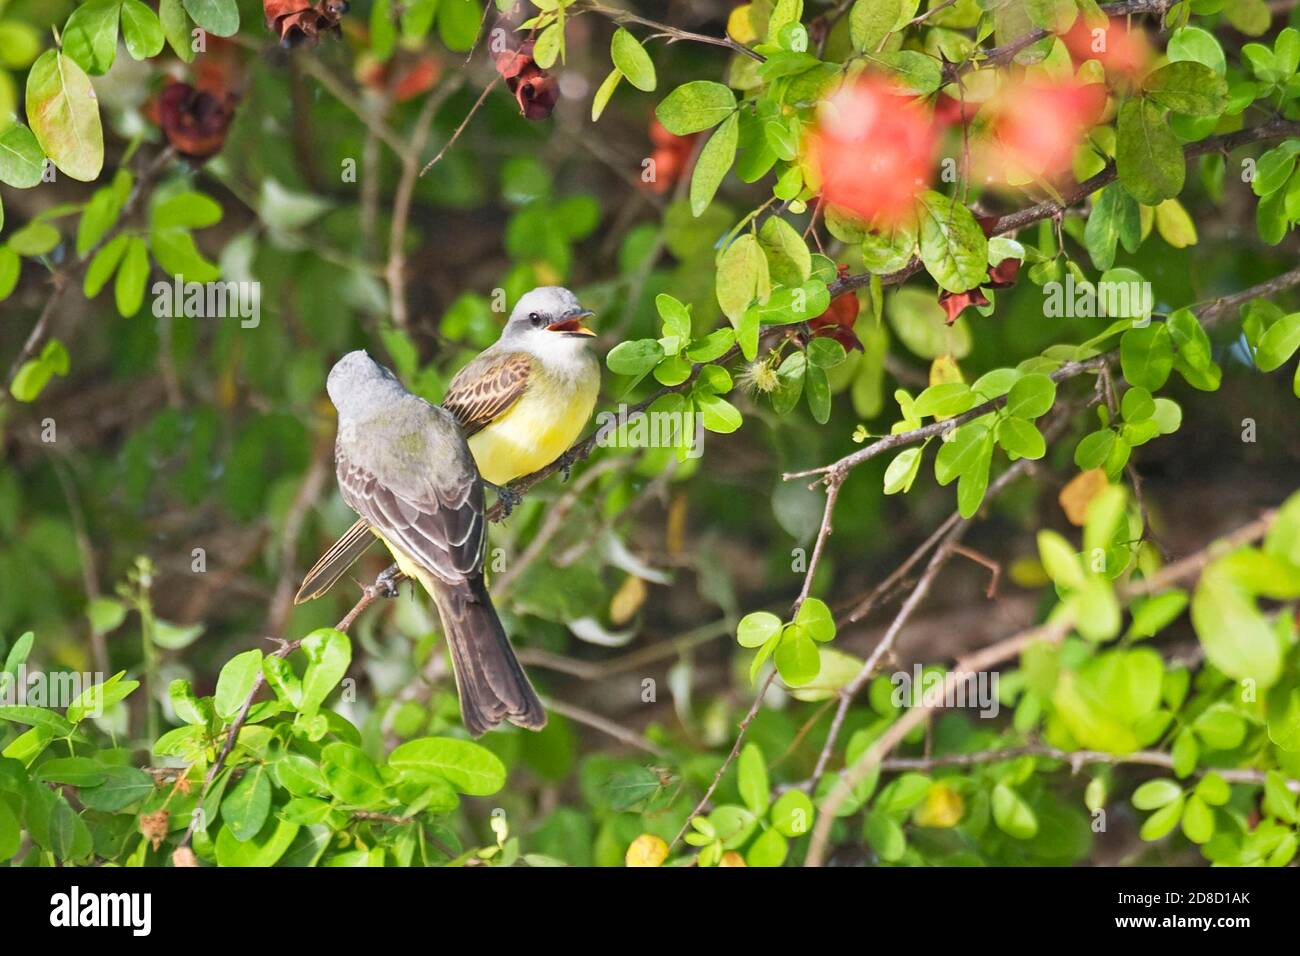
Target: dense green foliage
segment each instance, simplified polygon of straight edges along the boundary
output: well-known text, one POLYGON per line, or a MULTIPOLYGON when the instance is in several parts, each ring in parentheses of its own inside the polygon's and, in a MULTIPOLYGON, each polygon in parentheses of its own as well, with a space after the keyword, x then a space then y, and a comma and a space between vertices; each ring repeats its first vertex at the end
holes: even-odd
POLYGON ((1125 860, 1287 866, 1300 849, 1299 370, 1300 31, 1262 0, 887 0, 702 3, 690 23, 657 24, 642 7, 571 0, 497 1, 357 2, 340 35, 285 50, 252 0, 0 0, 0 348, 8 373, 0 407, 0 861, 15 865, 524 865, 1063 864, 1125 860), (631 419, 586 445, 570 479, 540 475, 490 538, 491 593, 552 715, 541 734, 509 728, 467 740, 437 620, 424 594, 356 600, 384 562, 376 550, 325 598, 293 606, 302 571, 354 518, 335 492, 326 372, 344 350, 366 347, 418 394, 437 402, 455 370, 496 339, 509 304, 540 284, 567 284, 598 314, 605 411, 626 403, 690 423, 649 447, 631 419), (836 94, 886 83, 889 121, 936 144, 916 184, 910 166, 852 166, 890 153, 881 140, 837 142, 836 94), (183 74, 235 110, 210 159, 178 140, 156 101, 166 76, 183 74), (535 116, 499 57, 527 35, 529 67, 560 89, 554 116, 535 116), (826 172, 843 162, 905 212, 874 216, 826 172), (218 315, 185 304, 185 283, 233 283, 218 315))

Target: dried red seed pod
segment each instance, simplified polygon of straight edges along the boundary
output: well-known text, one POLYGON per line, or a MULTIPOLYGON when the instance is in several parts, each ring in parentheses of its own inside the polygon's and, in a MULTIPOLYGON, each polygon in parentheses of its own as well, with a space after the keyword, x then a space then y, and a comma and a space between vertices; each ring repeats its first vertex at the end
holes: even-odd
POLYGON ((192 160, 206 160, 220 151, 224 144, 234 115, 233 97, 220 98, 181 82, 172 82, 163 90, 159 100, 159 123, 169 143, 178 154, 192 160))
POLYGON ((525 67, 513 81, 507 81, 520 107, 522 115, 531 120, 539 120, 549 117, 557 104, 559 96, 559 88, 557 78, 532 63, 525 67))
POLYGON ((985 283, 988 287, 996 289, 1009 288, 1015 284, 1021 264, 1020 260, 1013 257, 1008 257, 989 270, 989 281, 985 283))
POLYGON ((304 0, 263 0, 264 12, 268 29, 279 37, 282 46, 291 48, 303 45, 314 45, 322 34, 328 32, 340 33, 340 20, 349 7, 347 0, 320 0, 313 5, 304 0))
POLYGON ((944 309, 947 316, 947 324, 951 325, 967 307, 989 305, 989 301, 979 287, 959 293, 941 292, 938 298, 939 303, 944 309))

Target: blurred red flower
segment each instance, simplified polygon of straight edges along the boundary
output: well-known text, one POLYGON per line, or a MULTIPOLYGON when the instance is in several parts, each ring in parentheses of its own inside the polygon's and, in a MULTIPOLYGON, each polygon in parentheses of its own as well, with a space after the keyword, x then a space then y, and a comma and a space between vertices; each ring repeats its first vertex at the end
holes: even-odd
POLYGON ((1008 172, 1026 174, 1043 179, 1052 179, 1071 169, 1074 153, 1091 127, 1098 123, 1105 108, 1108 93, 1102 84, 1080 84, 1071 82, 1052 85, 1040 82, 1009 84, 990 105, 989 136, 977 145, 976 167, 986 182, 1004 178, 1008 172))
POLYGON ((817 127, 810 138, 810 161, 819 172, 824 200, 878 223, 898 222, 909 214, 918 195, 928 187, 933 168, 936 139, 935 126, 928 112, 913 98, 901 96, 881 77, 866 77, 834 94, 821 108, 817 127))
POLYGON ((1093 59, 1101 62, 1108 76, 1136 80, 1145 72, 1154 55, 1153 50, 1145 32, 1139 28, 1131 28, 1122 20, 1110 20, 1106 27, 1090 27, 1084 17, 1079 17, 1073 27, 1062 39, 1077 63, 1093 59))

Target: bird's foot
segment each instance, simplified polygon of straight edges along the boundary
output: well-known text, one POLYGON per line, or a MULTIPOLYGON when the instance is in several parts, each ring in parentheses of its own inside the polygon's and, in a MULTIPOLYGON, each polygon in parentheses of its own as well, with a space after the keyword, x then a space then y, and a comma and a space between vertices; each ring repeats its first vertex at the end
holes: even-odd
POLYGON ((522 501, 522 495, 509 489, 508 487, 500 486, 484 481, 485 486, 494 492, 501 503, 504 511, 504 516, 509 516, 512 512, 514 507, 522 501))
POLYGON ((403 574, 397 564, 393 564, 378 575, 375 581, 375 588, 380 596, 390 599, 398 597, 400 593, 398 585, 403 574))
POLYGON ((562 473, 562 480, 567 483, 571 477, 572 470, 578 459, 573 450, 569 449, 560 456, 559 462, 562 473))

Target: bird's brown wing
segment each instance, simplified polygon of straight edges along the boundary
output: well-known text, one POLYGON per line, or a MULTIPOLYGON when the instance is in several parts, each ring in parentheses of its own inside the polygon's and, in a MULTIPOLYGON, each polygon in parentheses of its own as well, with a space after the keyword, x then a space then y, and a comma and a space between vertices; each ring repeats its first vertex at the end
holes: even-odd
POLYGON ((502 415, 519 400, 525 389, 532 371, 532 358, 526 354, 515 353, 486 361, 476 360, 462 370, 453 380, 443 401, 443 407, 454 415, 467 437, 475 433, 502 415))
POLYGON ((344 501, 372 528, 444 583, 457 584, 480 574, 486 544, 483 487, 476 474, 468 481, 439 485, 432 482, 423 483, 418 492, 398 492, 386 486, 375 473, 349 458, 344 449, 336 449, 337 476, 344 501))
POLYGON ((296 605, 313 599, 328 591, 334 584, 362 555, 376 540, 365 520, 358 520, 343 536, 328 549, 308 572, 294 600, 296 605))

